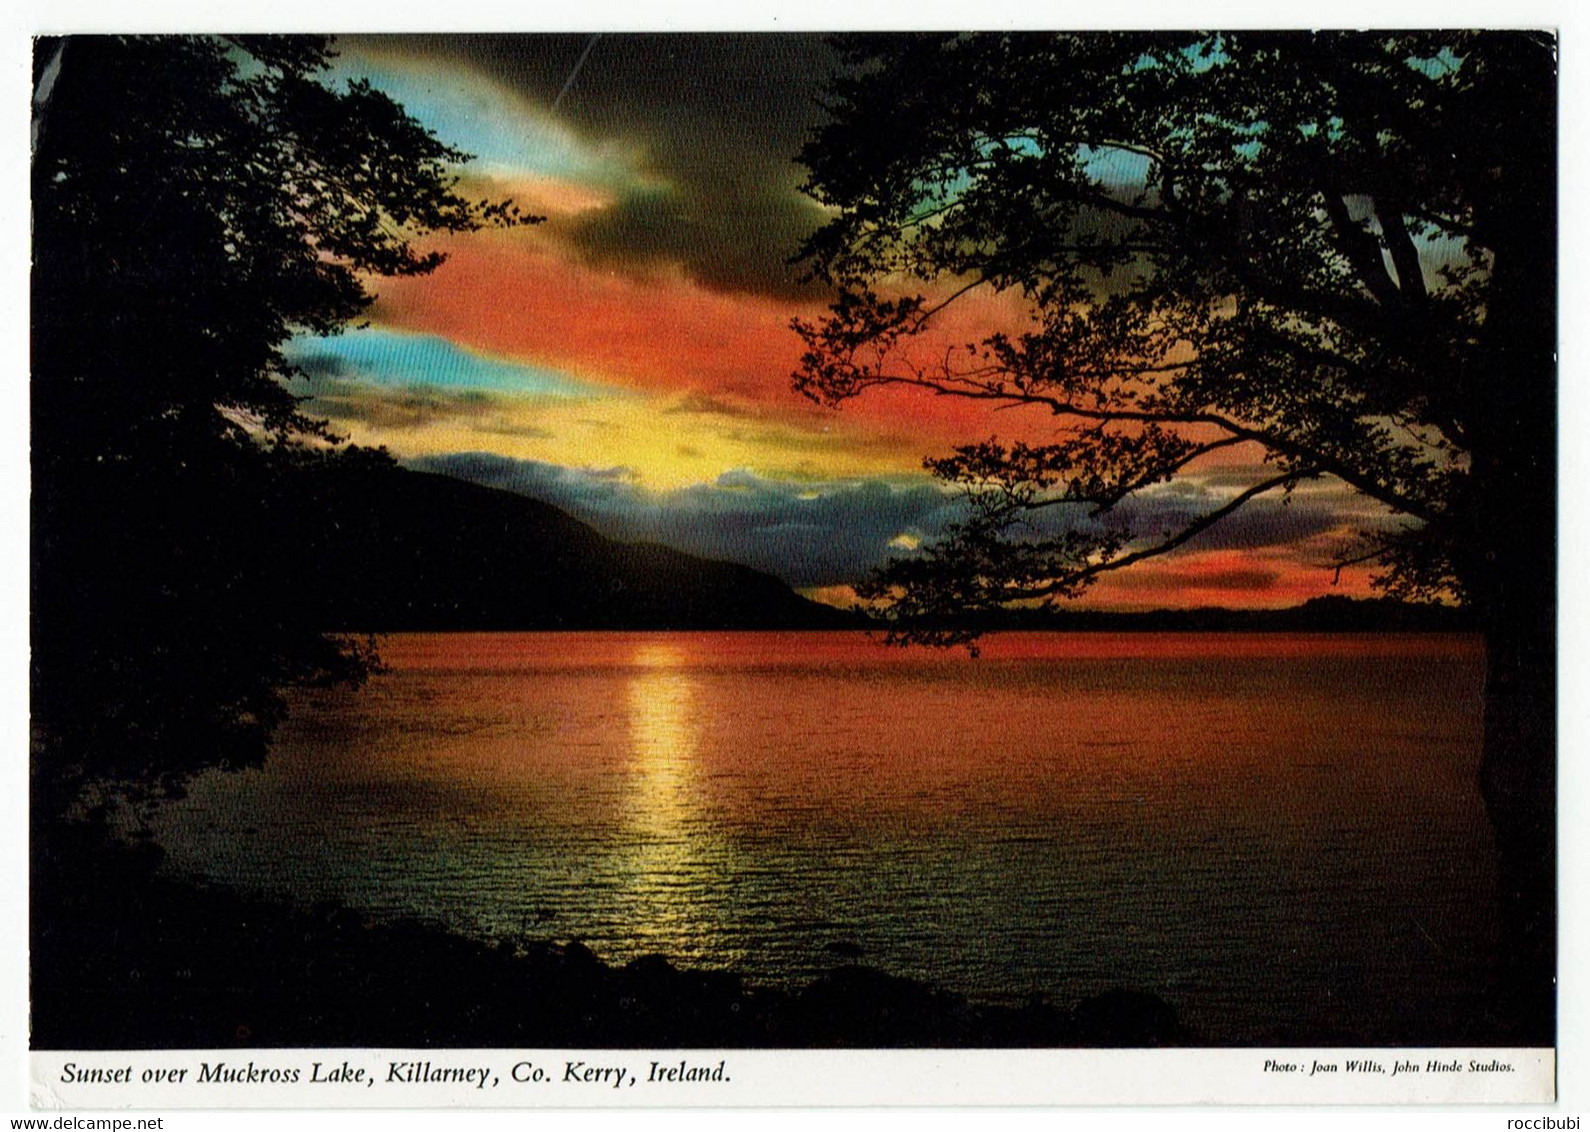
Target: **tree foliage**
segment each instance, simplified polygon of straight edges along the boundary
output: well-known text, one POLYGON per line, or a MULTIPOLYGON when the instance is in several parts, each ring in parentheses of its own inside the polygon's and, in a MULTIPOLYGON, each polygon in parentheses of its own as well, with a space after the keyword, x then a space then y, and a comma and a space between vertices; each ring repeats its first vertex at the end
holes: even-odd
POLYGON ((35 45, 32 320, 34 718, 51 782, 107 776, 147 786, 176 783, 195 768, 257 760, 288 683, 359 677, 369 655, 304 617, 293 591, 308 584, 293 498, 309 481, 301 467, 334 461, 327 426, 302 412, 282 346, 294 332, 334 333, 368 307, 372 277, 429 273, 443 258, 416 243, 423 234, 534 222, 509 202, 475 202, 458 194, 453 167, 467 156, 442 143, 369 83, 329 81, 330 43, 318 37, 158 37, 40 39, 35 45))
POLYGON ((1048 443, 977 442, 927 463, 938 476, 969 489, 971 516, 926 555, 896 561, 869 585, 911 637, 943 642, 965 638, 963 611, 1075 595, 1100 573, 1177 549, 1259 496, 1330 476, 1404 518, 1400 530, 1367 536, 1359 557, 1383 564, 1382 582, 1400 594, 1448 595, 1490 610, 1510 604, 1496 558, 1549 548, 1554 268, 1554 51, 1549 38, 1515 33, 857 36, 840 43, 849 70, 832 89, 831 120, 803 151, 811 195, 835 214, 803 249, 810 271, 839 292, 826 319, 796 324, 808 347, 795 384, 813 398, 835 404, 879 386, 906 385, 999 407, 1033 405, 1053 413, 1056 437, 1048 443), (1252 483, 1174 532, 1149 532, 1098 522, 1135 494, 1183 474, 1200 457, 1243 444, 1264 459, 1252 483), (948 309, 979 290, 1020 295, 1031 323, 932 355, 919 348, 948 309), (1034 524, 1037 511, 1073 508, 1071 524, 1034 524))
POLYGON ((1053 414, 1053 441, 970 443, 928 466, 970 493, 971 516, 922 556, 893 561, 863 592, 890 602, 896 638, 948 644, 974 636, 965 614, 1015 601, 1072 597, 1102 572, 1176 550, 1258 498, 1320 477, 1338 480, 1400 517, 1400 529, 1368 535, 1356 558, 1381 564, 1381 582, 1399 595, 1449 595, 1469 605, 1486 638, 1482 786, 1496 841, 1504 942, 1498 1007, 1523 1041, 1550 1044, 1554 1030, 1555 908, 1555 554, 1556 96, 1554 40, 1544 33, 1296 33, 853 37, 840 45, 850 69, 832 88, 831 119, 803 151, 811 195, 833 214, 803 249, 811 273, 838 290, 826 319, 796 323, 808 346, 795 385, 827 404, 897 384, 998 407, 1036 406, 1053 414), (1130 497, 1187 473, 1202 456, 1241 445, 1263 457, 1249 484, 1167 533, 1100 523, 1130 497), (1021 298, 1031 322, 946 352, 932 334, 944 311, 981 289, 1021 298), (1040 522, 1053 508, 1081 513, 1070 523, 1040 522))

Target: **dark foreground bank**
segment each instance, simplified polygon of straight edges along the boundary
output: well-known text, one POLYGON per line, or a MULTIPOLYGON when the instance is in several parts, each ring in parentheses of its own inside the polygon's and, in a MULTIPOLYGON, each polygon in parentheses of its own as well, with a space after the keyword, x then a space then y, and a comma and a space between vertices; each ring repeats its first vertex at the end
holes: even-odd
POLYGON ((424 923, 373 924, 335 905, 299 910, 156 876, 159 850, 114 845, 88 829, 77 829, 35 846, 32 898, 32 1048, 96 1049, 271 1047, 1143 1047, 1194 1043, 1169 1004, 1152 995, 1116 989, 1065 1008, 1037 1000, 1020 1007, 978 1004, 918 982, 855 965, 840 966, 798 989, 751 988, 730 972, 680 970, 659 956, 612 967, 581 944, 522 939, 481 943, 424 923))

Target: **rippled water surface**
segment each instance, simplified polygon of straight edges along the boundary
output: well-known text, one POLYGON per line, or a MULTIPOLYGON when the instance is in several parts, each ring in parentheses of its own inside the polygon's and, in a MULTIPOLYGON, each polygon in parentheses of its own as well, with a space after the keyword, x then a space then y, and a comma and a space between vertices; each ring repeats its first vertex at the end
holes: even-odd
POLYGON ((658 951, 683 964, 735 969, 760 982, 798 982, 859 952, 861 962, 992 1000, 1039 991, 1062 1003, 1121 983, 1163 994, 1212 1043, 1281 1034, 1299 1021, 1372 1040, 1407 1008, 1438 1018, 1474 1010, 1494 951, 1494 864, 1477 783, 1482 662, 1477 640, 1464 636, 1321 636, 1269 634, 1014 634, 993 639, 981 656, 884 648, 860 634, 590 634, 400 634, 383 645, 389 671, 362 690, 303 695, 264 770, 208 776, 156 823, 173 869, 304 901, 331 897, 380 916, 423 915, 470 933, 582 940, 610 961, 658 951))

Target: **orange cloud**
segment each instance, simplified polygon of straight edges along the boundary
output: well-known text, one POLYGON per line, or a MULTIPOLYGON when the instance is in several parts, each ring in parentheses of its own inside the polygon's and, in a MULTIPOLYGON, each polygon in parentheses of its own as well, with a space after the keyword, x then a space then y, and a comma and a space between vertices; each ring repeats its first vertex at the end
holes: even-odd
MULTIPOLYGON (((553 223, 523 232, 481 234, 448 241, 449 261, 430 278, 381 280, 376 316, 382 323, 445 336, 472 349, 534 361, 591 380, 654 393, 702 392, 756 404, 789 422, 816 429, 876 437, 886 433, 902 438, 901 461, 915 467, 923 455, 990 434, 1034 436, 1052 428, 1052 418, 1036 408, 990 416, 986 405, 909 389, 878 389, 836 411, 819 407, 794 393, 790 383, 804 345, 788 326, 792 316, 815 317, 821 307, 759 295, 714 291, 668 268, 635 273, 590 266, 556 242, 553 223)), ((973 297, 935 334, 935 340, 966 339, 1011 320, 1008 299, 973 297)))
POLYGON ((597 269, 556 254, 555 245, 537 245, 533 229, 529 234, 490 234, 450 241, 448 262, 430 278, 383 281, 376 314, 385 322, 447 336, 469 347, 550 364, 583 377, 654 391, 705 389, 766 397, 776 388, 789 398, 788 376, 799 354, 799 343, 787 328, 788 308, 768 298, 710 292, 675 272, 657 271, 642 276, 597 269))

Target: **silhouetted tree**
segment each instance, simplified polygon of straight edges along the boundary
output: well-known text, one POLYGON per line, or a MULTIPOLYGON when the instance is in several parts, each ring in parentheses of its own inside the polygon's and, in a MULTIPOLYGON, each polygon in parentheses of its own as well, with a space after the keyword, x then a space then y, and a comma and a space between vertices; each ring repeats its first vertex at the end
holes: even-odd
POLYGON ((831 120, 803 151, 811 195, 836 213, 803 249, 812 273, 839 291, 826 319, 796 325, 808 344, 796 387, 831 404, 880 386, 904 385, 1000 407, 1032 405, 1054 414, 1050 443, 975 442, 927 464, 969 492, 971 516, 925 554, 892 562, 865 591, 888 602, 898 635, 942 644, 967 639, 966 611, 1077 595, 1098 574, 1177 549, 1258 497, 1322 477, 1342 481, 1407 520, 1395 533, 1370 535, 1354 558, 1383 565, 1382 584, 1403 595, 1449 595, 1471 606, 1488 648, 1483 785, 1498 841, 1522 1039, 1550 1040, 1554 941, 1555 49, 1547 34, 1445 32, 854 37, 840 44, 849 69, 832 87, 831 120), (1173 532, 1142 532, 1094 521, 1143 489, 1183 474, 1200 456, 1241 445, 1264 458, 1251 483, 1173 532), (979 290, 1017 293, 1032 323, 943 354, 922 348, 943 311, 979 290), (1035 511, 1074 505, 1077 522, 1032 524, 1035 511))
POLYGON ((532 222, 509 203, 473 202, 457 194, 451 165, 464 159, 364 81, 334 86, 324 74, 332 53, 321 37, 159 37, 46 38, 35 43, 32 320, 34 812, 54 816, 91 780, 113 780, 133 789, 172 787, 197 768, 256 761, 282 708, 280 689, 293 682, 359 678, 369 658, 358 645, 327 637, 294 596, 310 585, 293 496, 305 485, 297 466, 331 460, 327 427, 301 412, 281 346, 295 332, 333 333, 368 306, 370 277, 429 273, 443 257, 414 245, 419 234, 532 222))

